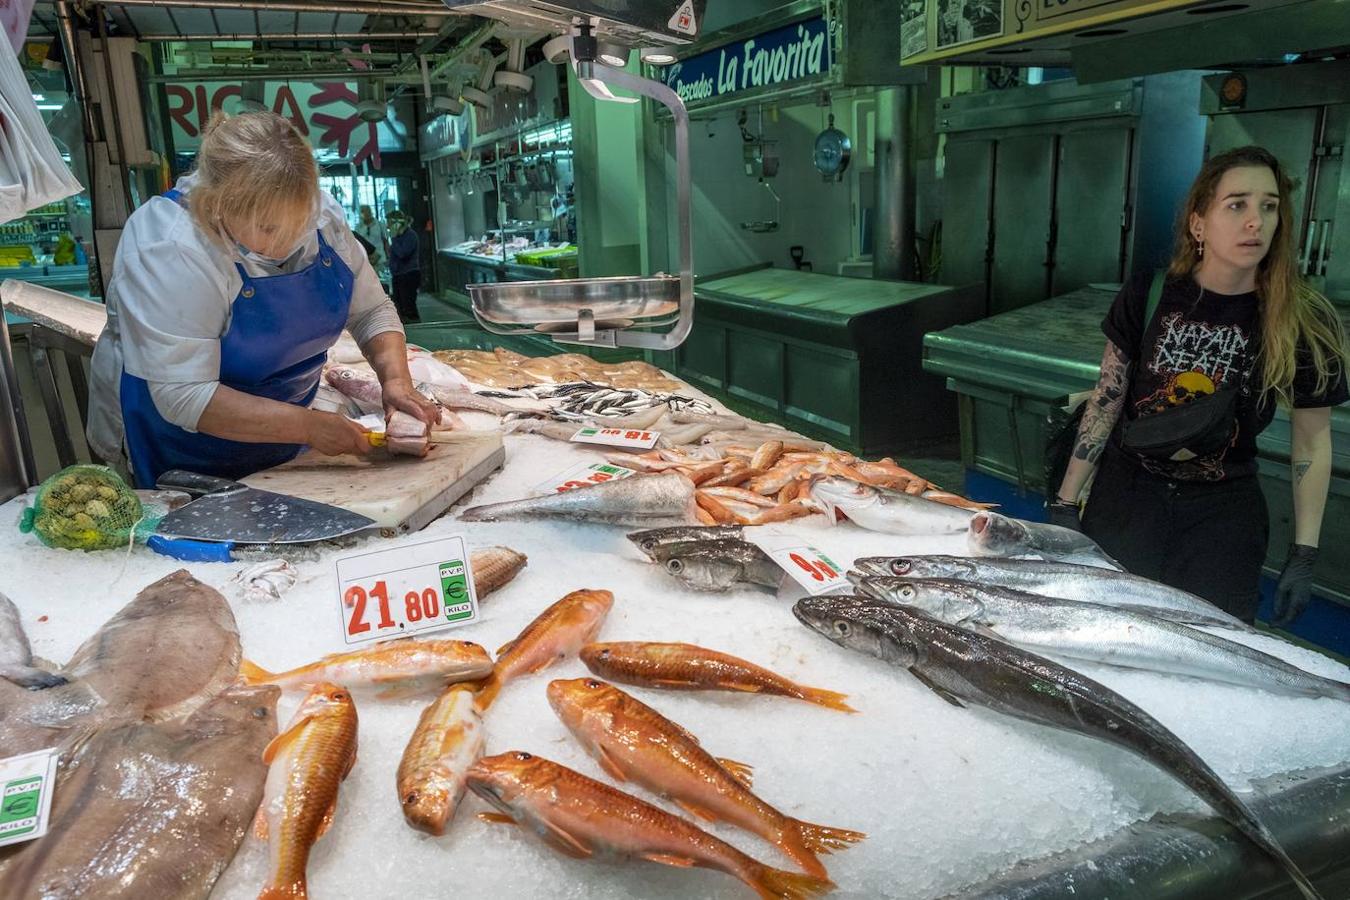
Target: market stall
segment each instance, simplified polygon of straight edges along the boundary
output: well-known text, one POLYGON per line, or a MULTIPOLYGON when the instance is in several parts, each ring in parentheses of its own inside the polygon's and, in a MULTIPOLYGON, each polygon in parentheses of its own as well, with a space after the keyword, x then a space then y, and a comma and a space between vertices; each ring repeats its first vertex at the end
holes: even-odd
MULTIPOLYGON (((842 693, 856 714, 769 695, 627 689, 700 739, 709 752, 754 766, 754 791, 789 817, 867 833, 867 838, 823 859, 842 895, 921 898, 1018 883, 1030 862, 1054 886, 1074 871, 1074 853, 1093 853, 1098 863, 1132 858, 1133 841, 1156 839, 1187 848, 1186 896, 1219 896, 1240 882, 1248 897, 1289 886, 1284 875, 1177 783, 1138 758, 1099 742, 946 702, 900 668, 836 647, 795 620, 791 604, 806 592, 787 579, 778 589, 742 584, 714 593, 694 591, 624 538, 630 527, 534 517, 495 523, 465 509, 544 494, 580 466, 638 460, 636 454, 547 436, 577 421, 506 425, 504 467, 419 532, 395 539, 378 536, 274 551, 288 562, 181 563, 138 545, 98 552, 51 549, 13 528, 0 537, 8 587, 37 658, 62 661, 141 589, 181 568, 224 595, 237 628, 244 659, 277 673, 350 649, 343 636, 354 615, 339 593, 338 560, 455 535, 470 552, 505 546, 529 559, 512 581, 481 600, 477 622, 439 634, 497 649, 550 604, 577 589, 609 590, 615 599, 593 640, 685 642, 737 655, 803 685, 842 693)), ((413 830, 404 822, 394 774, 430 693, 388 696, 358 686, 359 742, 355 764, 340 791, 332 829, 314 845, 307 871, 313 896, 418 896, 446 883, 472 895, 621 897, 748 896, 748 890, 720 873, 632 862, 612 867, 560 855, 511 828, 475 817, 492 808, 470 794, 439 838, 413 830)), ((1074 668, 1125 695, 1178 735, 1230 785, 1246 795, 1295 858, 1320 882, 1346 860, 1325 850, 1345 826, 1343 780, 1350 712, 1340 700, 1286 698, 1258 690, 1076 662, 1074 668)), ((589 669, 570 654, 545 671, 508 682, 484 718, 487 755, 521 749, 614 784, 550 709, 546 687, 552 680, 586 677, 589 669)), ((863 556, 968 552, 965 534, 894 536, 810 515, 766 526, 845 568, 863 556)), ((561 378, 582 360, 461 351, 440 358, 461 368, 474 389, 520 394, 514 380, 561 378)), ((249 835, 214 888, 214 897, 255 897, 271 867, 266 842, 249 835)), ((632 366, 612 373, 620 391, 663 385, 680 401, 663 413, 734 417, 687 384, 632 366)), ((1328 678, 1345 679, 1343 666, 1271 635, 1218 632, 1328 678)), ((1174 877, 1161 857, 1156 865, 1106 867, 1143 896, 1160 897, 1174 877)), ((701 823, 706 830, 769 866, 793 868, 772 846, 728 825, 701 823)), ((569 400, 565 394, 546 401, 524 395, 499 401, 520 409, 601 409, 602 399, 569 400)), ((504 424, 496 414, 460 409, 466 434, 499 434, 504 424)), ((144 851, 170 861, 183 850, 169 833, 141 833, 144 851)), ((304 695, 303 689, 284 693, 275 720, 284 727, 304 695)), ((687 448, 670 455, 685 467, 727 464, 710 454, 694 463, 687 448)), ((620 787, 678 816, 681 810, 630 783, 620 787)), ((411 476, 436 463, 433 457, 392 461, 411 476)), ((31 495, 7 503, 0 518, 16 522, 31 495)), ((777 432, 786 445, 813 446, 790 432, 777 432)), ((770 427, 739 420, 747 438, 770 427)))

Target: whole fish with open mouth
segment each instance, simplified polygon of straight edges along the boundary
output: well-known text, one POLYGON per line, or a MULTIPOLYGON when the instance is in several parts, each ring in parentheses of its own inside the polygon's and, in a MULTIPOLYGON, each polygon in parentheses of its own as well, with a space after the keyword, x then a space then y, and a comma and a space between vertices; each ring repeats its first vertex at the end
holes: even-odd
POLYGON ((992 630, 995 636, 1035 652, 1057 654, 1096 663, 1192 677, 1291 696, 1331 698, 1350 702, 1350 684, 1311 674, 1276 657, 1202 631, 1111 606, 1060 600, 1000 587, 936 580, 921 581, 890 577, 868 577, 854 582, 862 593, 875 599, 914 607, 943 622, 968 628, 992 630))
POLYGON ((74 749, 63 768, 52 799, 50 832, 39 840, 7 849, 14 851, 0 866, 0 896, 68 900, 80 898, 182 900, 206 898, 238 849, 262 797, 267 770, 260 757, 276 731, 277 688, 231 686, 184 719, 161 723, 127 722, 98 731, 74 749))
POLYGON ((268 745, 262 758, 269 765, 263 799, 255 820, 255 837, 269 842, 269 879, 259 895, 259 900, 278 900, 307 897, 307 866, 312 846, 331 826, 336 811, 339 789, 356 761, 358 722, 356 707, 347 689, 330 683, 318 683, 306 697, 285 730, 268 745))
POLYGON ((603 678, 639 686, 667 690, 718 690, 788 697, 850 713, 857 712, 846 703, 847 696, 838 692, 802 686, 774 672, 734 656, 687 643, 610 642, 589 644, 580 649, 580 658, 591 672, 603 678))
POLYGON ((858 558, 853 564, 854 568, 868 575, 891 576, 914 579, 947 579, 1000 586, 1053 598, 1099 604, 1142 612, 1182 624, 1250 630, 1249 626, 1198 596, 1139 576, 1094 566, 1030 559, 964 557, 944 555, 918 555, 914 556, 858 558))
POLYGON ((693 482, 675 472, 648 475, 637 475, 551 495, 472 507, 460 512, 461 521, 495 521, 543 518, 561 518, 584 522, 652 527, 697 524, 693 482))
POLYGON ((489 678, 484 682, 477 699, 479 709, 486 711, 494 701, 503 686, 521 675, 537 673, 559 661, 575 654, 595 637, 612 607, 614 598, 610 591, 582 589, 570 593, 548 607, 526 626, 516 638, 501 647, 489 678))
POLYGON ((631 780, 672 801, 691 815, 707 820, 731 822, 775 845, 807 873, 824 879, 828 875, 817 855, 829 853, 866 838, 861 832, 818 825, 786 816, 752 792, 750 766, 730 760, 714 758, 691 733, 618 688, 592 678, 552 681, 546 690, 549 703, 562 722, 611 777, 621 782, 631 780))
POLYGON ((615 862, 633 857, 668 866, 708 868, 734 876, 752 888, 760 897, 799 900, 819 896, 834 888, 828 880, 771 868, 685 820, 576 771, 525 751, 513 751, 481 759, 468 773, 468 787, 497 811, 478 815, 486 821, 515 826, 539 838, 551 848, 573 858, 615 862))
POLYGON ((698 541, 663 545, 653 550, 653 556, 668 572, 695 590, 707 592, 725 591, 740 583, 757 585, 777 589, 785 576, 782 568, 756 545, 742 540, 725 539, 710 541, 698 541))
POLYGON ((59 673, 69 682, 40 691, 0 690, 0 745, 8 756, 60 745, 90 728, 130 719, 161 721, 184 716, 199 708, 236 679, 241 655, 239 638, 230 606, 221 594, 182 569, 148 586, 83 642, 59 673))
POLYGON ((652 561, 658 561, 653 552, 656 548, 666 544, 725 539, 740 539, 743 534, 743 526, 679 526, 646 530, 629 533, 627 537, 652 561))
POLYGON ((826 477, 816 482, 810 489, 811 498, 825 508, 833 521, 835 510, 860 527, 873 531, 892 534, 920 536, 962 533, 968 531, 974 512, 890 489, 871 486, 840 477, 826 477))
POLYGON ((355 650, 327 655, 315 662, 282 672, 269 672, 246 660, 240 665, 241 680, 251 684, 274 684, 284 689, 307 688, 321 682, 335 682, 349 686, 374 686, 397 690, 438 689, 450 683, 481 679, 492 673, 493 662, 484 648, 475 643, 459 640, 429 640, 412 637, 403 637, 378 642, 355 650))
POLYGON ((66 684, 66 678, 34 665, 29 641, 23 628, 19 611, 10 599, 0 593, 0 678, 29 690, 40 690, 66 684))
POLYGON ((914 608, 860 597, 805 597, 793 609, 798 620, 841 646, 876 657, 907 670, 946 701, 960 708, 970 702, 1016 718, 1103 740, 1133 752, 1184 784, 1285 870, 1307 899, 1320 900, 1321 895, 1256 815, 1188 745, 1137 705, 1101 684, 1059 664, 992 637, 939 621, 914 608))
POLYGON ((467 771, 483 754, 486 737, 482 714, 476 701, 474 685, 457 684, 449 687, 423 711, 400 761, 396 781, 399 800, 405 819, 411 827, 438 836, 443 835, 448 821, 453 817, 465 790, 467 771))
POLYGON ((1034 523, 1007 517, 988 510, 974 513, 969 523, 967 544, 970 555, 981 557, 1011 557, 1035 555, 1052 560, 1096 566, 1123 571, 1122 567, 1088 536, 1071 529, 1044 523, 1034 523))

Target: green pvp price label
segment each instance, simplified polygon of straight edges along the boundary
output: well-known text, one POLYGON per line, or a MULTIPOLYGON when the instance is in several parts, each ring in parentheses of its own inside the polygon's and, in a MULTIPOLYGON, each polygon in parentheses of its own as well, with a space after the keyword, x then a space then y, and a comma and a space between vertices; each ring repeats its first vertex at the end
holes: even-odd
POLYGON ((465 566, 461 559, 441 563, 439 567, 444 605, 444 617, 447 622, 454 622, 469 618, 473 615, 472 603, 469 597, 465 566))
POLYGON ((56 764, 56 750, 46 750, 0 760, 0 847, 34 839, 46 834, 50 810, 51 788, 54 780, 56 764))
POLYGON ((35 776, 7 782, 4 787, 3 799, 0 803, 0 835, 6 838, 26 835, 36 831, 38 824, 38 814, 43 778, 35 776))

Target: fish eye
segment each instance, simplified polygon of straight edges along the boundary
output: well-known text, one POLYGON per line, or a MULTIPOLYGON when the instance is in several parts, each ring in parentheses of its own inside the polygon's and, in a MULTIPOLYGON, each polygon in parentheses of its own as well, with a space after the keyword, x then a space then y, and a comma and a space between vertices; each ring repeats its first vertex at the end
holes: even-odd
POLYGON ((599 659, 608 659, 611 654, 611 650, 607 648, 600 651, 598 655, 599 659))
POLYGON ((682 561, 678 559, 672 559, 667 562, 667 567, 668 571, 674 574, 679 574, 684 568, 682 561))
POLYGON ((915 590, 912 586, 906 585, 900 589, 900 595, 905 598, 913 598, 915 595, 915 590))
POLYGON ((912 567, 910 562, 905 560, 902 560, 893 562, 892 568, 895 573, 901 575, 908 574, 912 567))
POLYGON ((851 632, 851 628, 848 622, 841 620, 837 620, 834 624, 834 629, 837 634, 842 637, 848 637, 851 632))
POLYGON ((404 805, 413 805, 417 803, 420 798, 420 794, 415 790, 410 792, 404 796, 402 801, 404 805))
POLYGON ((344 691, 335 691, 330 696, 331 699, 337 701, 344 701, 349 699, 349 694, 344 691))
POLYGON ((527 761, 533 759, 532 754, 522 751, 515 754, 515 759, 522 761, 527 761))
POLYGON ((597 680, 591 679, 587 679, 584 684, 587 688, 594 689, 602 688, 603 684, 597 680))
POLYGON ((257 719, 264 719, 268 718, 268 709, 265 707, 255 707, 250 714, 257 719))

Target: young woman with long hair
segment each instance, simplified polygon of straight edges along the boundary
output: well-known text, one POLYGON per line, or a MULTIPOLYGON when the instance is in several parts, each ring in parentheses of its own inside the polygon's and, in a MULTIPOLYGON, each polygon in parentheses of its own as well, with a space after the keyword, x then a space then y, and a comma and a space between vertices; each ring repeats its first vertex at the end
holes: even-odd
POLYGON ((1102 325, 1108 340, 1097 386, 1085 410, 1070 463, 1050 507, 1051 521, 1079 528, 1079 499, 1096 471, 1080 528, 1132 572, 1196 593, 1249 623, 1256 619, 1260 575, 1269 533, 1267 507, 1257 479, 1257 435, 1271 423, 1277 403, 1290 408, 1294 536, 1277 590, 1275 624, 1288 625, 1307 605, 1331 473, 1330 408, 1347 400, 1343 328, 1336 308, 1299 278, 1295 261, 1293 185, 1277 158, 1262 148, 1249 145, 1209 158, 1193 183, 1179 219, 1175 254, 1166 273, 1143 273, 1122 287, 1102 325))

